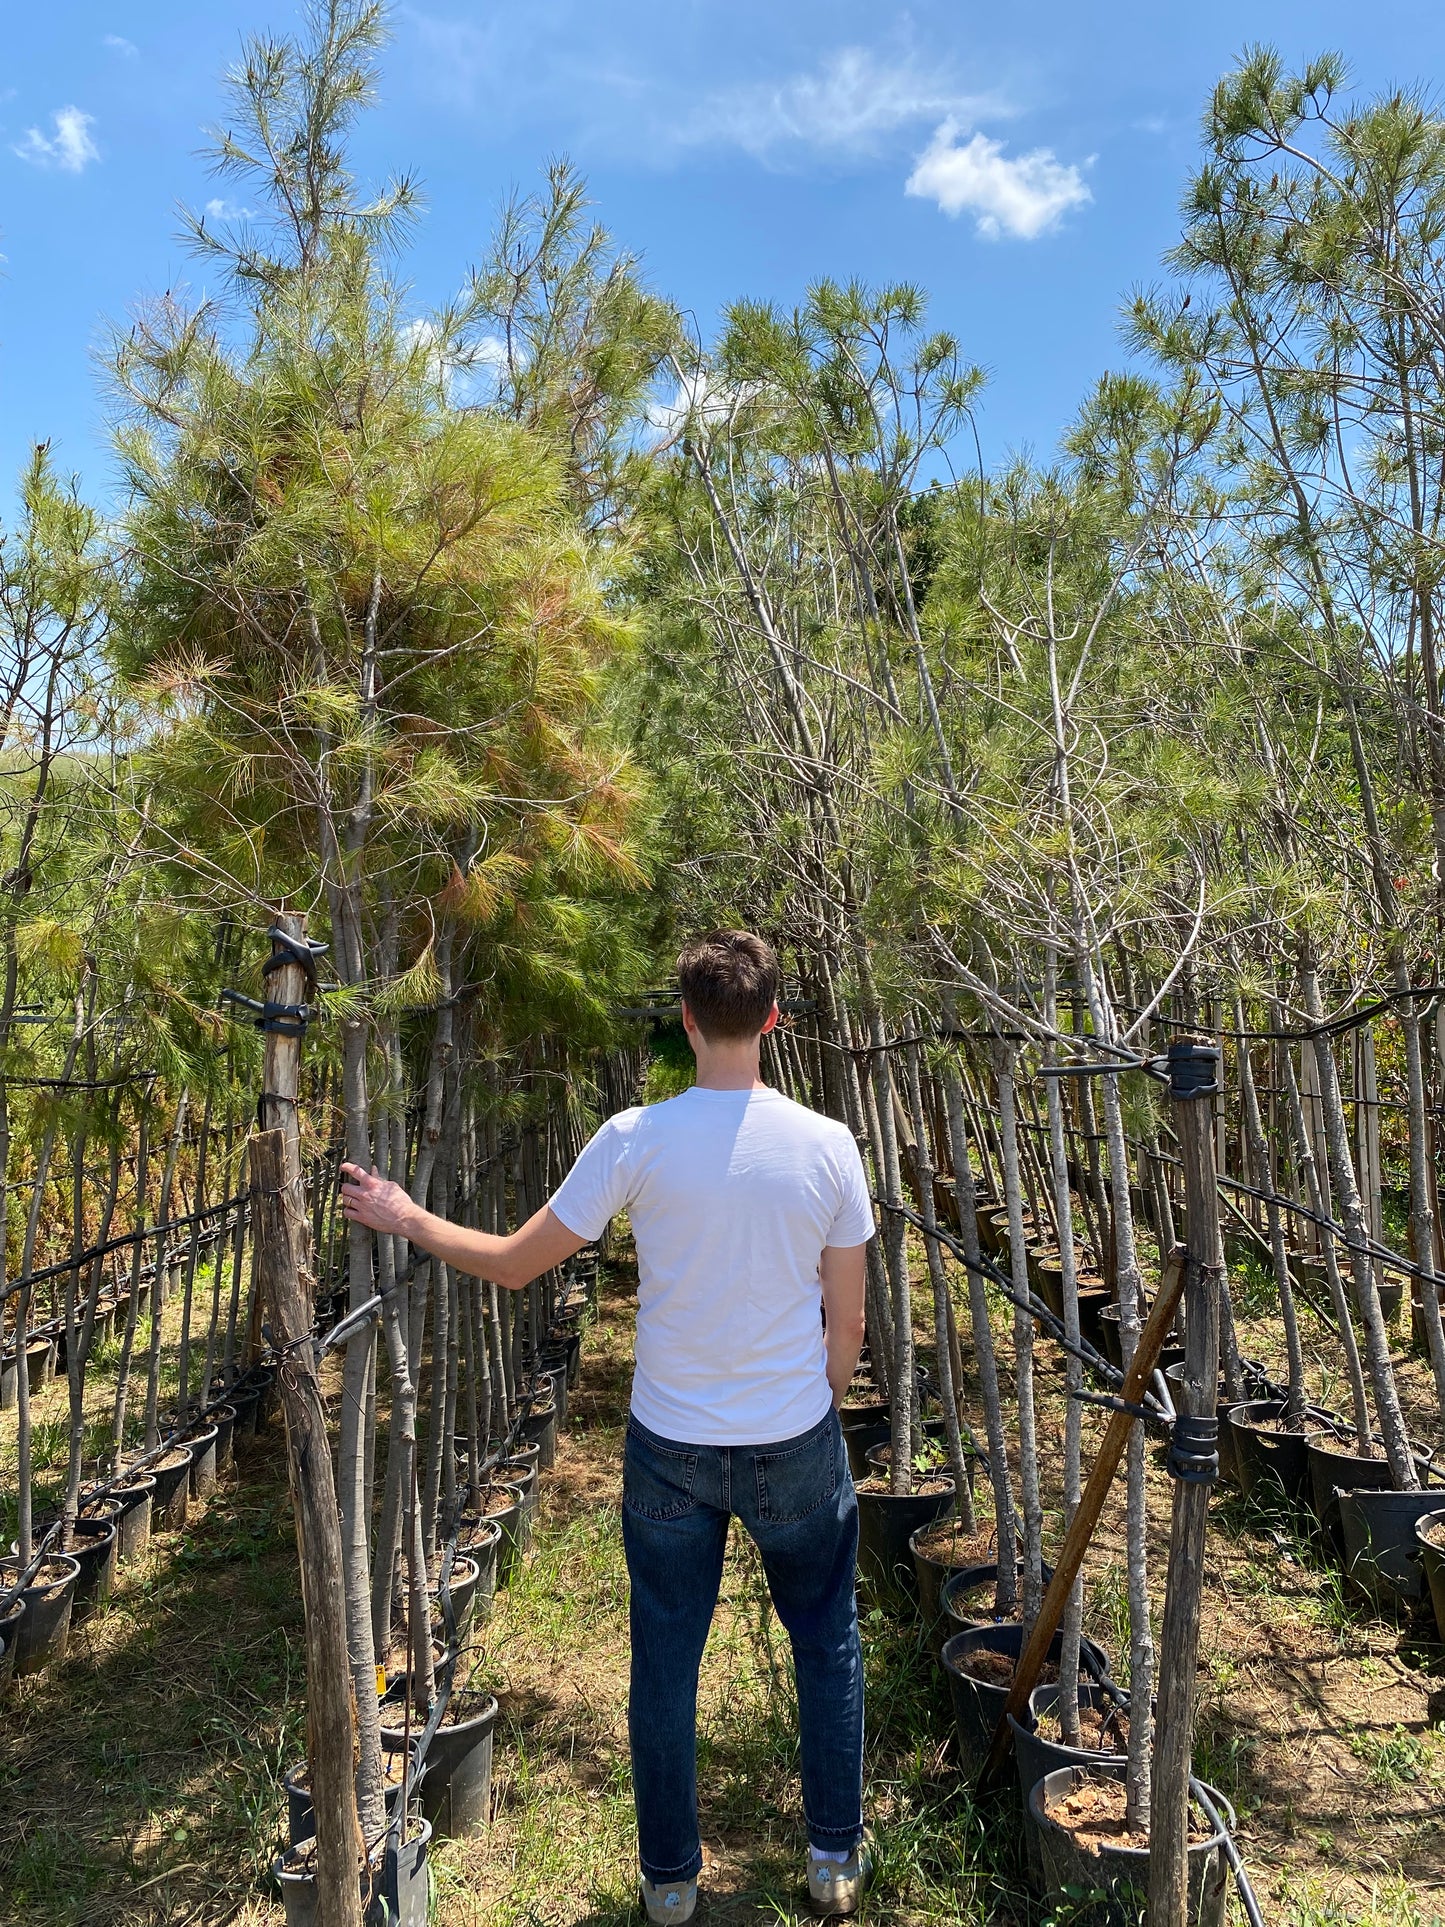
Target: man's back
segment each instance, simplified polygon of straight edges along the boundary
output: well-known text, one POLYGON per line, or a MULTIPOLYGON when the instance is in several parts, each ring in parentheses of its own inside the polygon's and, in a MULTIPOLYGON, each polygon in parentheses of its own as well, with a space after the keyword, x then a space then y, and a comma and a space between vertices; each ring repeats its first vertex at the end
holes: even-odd
POLYGON ((863 1245, 874 1229, 861 1160, 846 1128, 770 1090, 693 1089, 664 1103, 620 1113, 599 1131, 551 1202, 552 1210, 573 1232, 595 1238, 616 1210, 629 1211, 639 1264, 639 1309, 632 1409, 642 1424, 664 1437, 706 1444, 763 1443, 795 1436, 818 1422, 831 1407, 820 1318, 818 1259, 824 1247, 863 1245))

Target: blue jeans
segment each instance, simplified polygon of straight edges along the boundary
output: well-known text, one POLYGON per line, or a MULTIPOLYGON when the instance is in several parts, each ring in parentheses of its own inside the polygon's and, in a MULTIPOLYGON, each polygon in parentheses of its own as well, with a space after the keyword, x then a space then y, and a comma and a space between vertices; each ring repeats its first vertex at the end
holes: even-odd
POLYGON ((664 1440, 629 1418, 624 1464, 622 1525, 630 1581, 631 1675, 629 1732, 642 1873, 653 1883, 690 1879, 702 1866, 696 1807, 696 1703, 700 1663, 719 1592, 730 1518, 736 1515, 759 1548, 772 1600, 793 1649, 799 1711, 803 1808, 811 1845, 850 1851, 862 1837, 863 1676, 855 1593, 857 1505, 837 1415, 833 1413, 799 1437, 767 1445, 717 1447, 664 1440))

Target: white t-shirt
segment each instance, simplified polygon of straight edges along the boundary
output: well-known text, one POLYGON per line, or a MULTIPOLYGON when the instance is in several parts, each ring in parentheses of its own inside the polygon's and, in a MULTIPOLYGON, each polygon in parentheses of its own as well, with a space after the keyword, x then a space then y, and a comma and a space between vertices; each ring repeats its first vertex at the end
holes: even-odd
POLYGON ((857 1247, 873 1237, 875 1225, 861 1158, 848 1129, 770 1089, 723 1091, 693 1088, 673 1099, 616 1114, 591 1140, 550 1202, 553 1212, 575 1235, 596 1239, 616 1212, 628 1209, 636 1245, 640 1288, 631 1410, 643 1425, 669 1440, 710 1445, 766 1444, 796 1436, 821 1421, 831 1406, 820 1312, 819 1258, 824 1247, 857 1247))

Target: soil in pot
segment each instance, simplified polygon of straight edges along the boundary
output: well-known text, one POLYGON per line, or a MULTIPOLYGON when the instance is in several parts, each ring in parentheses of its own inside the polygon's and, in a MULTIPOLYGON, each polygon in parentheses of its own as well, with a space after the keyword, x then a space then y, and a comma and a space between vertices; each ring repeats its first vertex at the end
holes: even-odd
POLYGON ((870 1478, 858 1486, 859 1527, 858 1572, 860 1585, 875 1602, 907 1610, 919 1605, 910 1540, 915 1531, 934 1525, 955 1507, 953 1479, 941 1476, 916 1484, 909 1495, 893 1495, 885 1479, 870 1478))
POLYGON ((1246 1497, 1255 1493, 1273 1477, 1293 1503, 1306 1502, 1310 1494, 1306 1439, 1307 1431, 1317 1428, 1327 1415, 1315 1407, 1287 1418, 1285 1401, 1278 1399, 1250 1400, 1227 1409, 1224 1428, 1232 1439, 1237 1482, 1246 1497))
POLYGON ((103 1605, 109 1597, 113 1585, 118 1556, 118 1505, 96 1506, 94 1517, 83 1514, 74 1521, 67 1551, 80 1567, 74 1593, 73 1617, 78 1617, 103 1605))
MULTIPOLYGON (((1023 1648, 1023 1630, 1017 1623, 957 1632, 945 1642, 940 1659, 948 1678, 960 1755, 960 1771, 972 1782, 986 1759, 1013 1680, 1016 1663, 1023 1648)), ((1107 1659, 1102 1649, 1085 1638, 1081 1643, 1081 1667, 1086 1674, 1107 1674, 1107 1659)), ((1039 1684, 1056 1682, 1062 1648, 1062 1633, 1056 1633, 1049 1647, 1039 1684)))
POLYGON ((994 1549, 995 1529, 991 1519, 978 1525, 971 1534, 964 1534, 953 1517, 913 1533, 909 1542, 926 1636, 936 1655, 950 1630, 942 1610, 940 1594, 945 1581, 968 1566, 985 1560, 994 1549))
MULTIPOLYGON (((302 1760, 283 1775, 283 1786, 287 1796, 288 1831, 290 1844, 294 1847, 315 1838, 315 1819, 309 1780, 309 1761, 302 1760)), ((398 1749, 383 1752, 383 1776, 387 1815, 392 1815, 402 1788, 405 1757, 398 1749)), ((413 1775, 411 1784, 414 1789, 417 1781, 413 1775)))
MULTIPOLYGON (((451 1694, 443 1719, 428 1748, 420 1804, 437 1837, 460 1837, 480 1829, 490 1820, 494 1730, 499 1712, 498 1701, 489 1694, 470 1690, 451 1694)), ((383 1743, 389 1745, 399 1744, 398 1729, 383 1727, 383 1743)))
MULTIPOLYGON (((1142 1900, 1148 1888, 1148 1840, 1127 1830, 1124 1817, 1123 1765, 1066 1766, 1044 1776, 1029 1793, 1028 1812, 1038 1833, 1048 1892, 1058 1895, 1073 1887, 1132 1886, 1142 1900)), ((1190 1927, 1224 1927, 1230 1879, 1221 1833, 1206 1822, 1197 1806, 1192 1806, 1188 1858, 1187 1917, 1190 1927)), ((1235 1825, 1234 1812, 1222 1795, 1209 1788, 1210 1797, 1231 1831, 1235 1825)))
MULTIPOLYGON (((1037 1687, 1031 1695, 1024 1719, 1009 1715, 1021 1798, 1026 1805, 1033 1786, 1048 1773, 1062 1767, 1108 1762, 1127 1757, 1128 1714, 1105 1689, 1081 1680, 1078 1697, 1079 1745, 1064 1743, 1058 1712, 1060 1687, 1055 1682, 1037 1687)), ((1037 1830, 1027 1825, 1025 1835, 1031 1885, 1042 1892, 1044 1871, 1037 1830)))
MULTIPOLYGON (((946 1625, 945 1637, 956 1631, 992 1625, 1017 1623, 1020 1616, 1023 1578, 1022 1564, 1017 1565, 1016 1603, 1004 1614, 997 1602, 998 1567, 996 1560, 962 1568, 945 1582, 940 1595, 940 1605, 946 1625)), ((1042 1562, 1042 1583, 1046 1588, 1054 1574, 1049 1562, 1042 1562)))
MULTIPOLYGON (((19 1678, 37 1672, 64 1656, 70 1631, 74 1592, 81 1571, 75 1558, 62 1554, 49 1554, 42 1562, 19 1595, 24 1608, 16 1642, 14 1672, 19 1678)), ((23 1569, 16 1558, 0 1559, 0 1595, 13 1589, 23 1569)))

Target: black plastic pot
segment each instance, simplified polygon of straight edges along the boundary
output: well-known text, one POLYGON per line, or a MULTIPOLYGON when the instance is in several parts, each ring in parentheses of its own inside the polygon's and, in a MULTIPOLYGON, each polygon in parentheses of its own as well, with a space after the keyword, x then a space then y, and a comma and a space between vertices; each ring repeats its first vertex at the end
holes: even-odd
MULTIPOLYGON (((469 1552, 459 1550, 453 1562, 449 1585, 453 1614, 461 1644, 465 1646, 470 1627, 470 1620, 480 1575, 479 1567, 469 1552)), ((440 1589, 434 1595, 440 1613, 440 1589)))
POLYGON ((93 1516, 82 1515, 75 1520, 69 1554, 80 1567, 74 1593, 74 1616, 104 1604, 112 1590, 118 1557, 118 1526, 119 1508, 108 1503, 97 1508, 93 1516))
POLYGON ((251 1368, 242 1383, 257 1387, 256 1428, 258 1432, 264 1428, 273 1414, 276 1402, 275 1379, 275 1367, 270 1365, 258 1365, 251 1368))
POLYGON ((479 1525, 489 1520, 497 1526, 499 1534, 495 1571, 496 1587, 505 1587, 521 1554, 522 1516, 522 1494, 513 1486, 495 1480, 488 1493, 482 1495, 489 1501, 489 1509, 484 1513, 464 1515, 464 1526, 479 1525), (499 1508, 495 1505, 496 1497, 503 1492, 510 1494, 509 1502, 499 1508))
POLYGON ((1417 1522, 1438 1510, 1442 1494, 1438 1488, 1410 1493, 1372 1488, 1336 1492, 1345 1550, 1345 1578, 1350 1587, 1380 1610, 1409 1612, 1424 1600, 1427 1580, 1416 1556, 1419 1542, 1416 1535, 1417 1522))
MULTIPOLYGON (((412 1836, 395 1856, 388 1849, 383 1877, 379 1884, 392 1911, 390 1917, 402 1927, 426 1927, 428 1903, 427 1849, 431 1835, 431 1826, 424 1818, 407 1827, 412 1836)), ((295 1866, 295 1847, 273 1861, 273 1872, 281 1891, 287 1927, 317 1927, 318 1917, 314 1870, 295 1866)))
POLYGON ((14 1676, 20 1630, 26 1611, 24 1597, 15 1599, 6 1611, 0 1614, 0 1704, 4 1700, 14 1676))
MULTIPOLYGON (((456 1722, 444 1722, 434 1735, 426 1754, 426 1771, 421 1791, 421 1806, 437 1837, 461 1837, 484 1826, 490 1818, 493 1740, 499 1709, 496 1699, 488 1695, 476 1712, 456 1722)), ((383 1743, 391 1747, 401 1743, 400 1729, 382 1727, 383 1743)))
POLYGON ((501 1527, 493 1520, 478 1520, 467 1532, 464 1540, 459 1540, 459 1548, 478 1566, 478 1578, 473 1605, 474 1623, 483 1624, 491 1617, 497 1582, 498 1556, 502 1538, 501 1527))
POLYGON ((154 1478, 148 1473, 139 1473, 112 1489, 111 1496, 119 1506, 117 1556, 119 1562, 123 1564, 140 1556, 149 1545, 152 1507, 156 1485, 154 1478))
MULTIPOLYGON (((1024 1720, 1009 1716, 1021 1798, 1026 1808, 1032 1788, 1049 1773, 1068 1766, 1113 1765, 1122 1756, 1116 1752, 1096 1752, 1041 1737, 1038 1730, 1039 1719, 1055 1710, 1061 1690, 1056 1683, 1033 1689, 1024 1720)), ((1033 1826, 1025 1826, 1025 1838, 1031 1882, 1039 1892, 1043 1885, 1043 1865, 1038 1833, 1033 1826)), ((1116 1704, 1111 1693, 1080 1678, 1078 1706, 1108 1712, 1116 1704)))
POLYGON ((55 1372, 57 1353, 56 1345, 53 1339, 46 1337, 31 1340, 26 1348, 29 1367, 29 1389, 33 1395, 51 1379, 55 1372))
POLYGON ((868 1478, 867 1451, 878 1444, 887 1442, 891 1434, 891 1422, 887 1403, 844 1409, 840 1415, 843 1435, 851 1472, 856 1483, 868 1478))
POLYGON ((1445 1510, 1438 1510, 1417 1520, 1415 1531, 1419 1558, 1428 1588, 1435 1616, 1438 1636, 1445 1643, 1445 1548, 1432 1542, 1426 1535, 1433 1529, 1445 1526, 1445 1510))
POLYGON ((538 1491, 540 1474, 540 1459, 536 1442, 529 1442, 518 1447, 504 1458, 498 1460, 493 1468, 494 1475, 509 1484, 516 1485, 527 1497, 538 1491))
MULTIPOLYGON (((944 1639, 954 1632, 1011 1623, 997 1620, 993 1611, 993 1601, 998 1579, 997 1561, 965 1566, 947 1580, 941 1590, 939 1602, 946 1628, 944 1639)), ((1046 1561, 1041 1564, 1043 1585, 1047 1586, 1053 1575, 1053 1568, 1046 1561)), ((1017 1567, 1020 1594, 1022 1589, 1023 1568, 1021 1561, 1017 1567)))
MULTIPOLYGON (((1023 1628, 1014 1623, 965 1630, 952 1635, 944 1644, 940 1658, 948 1679, 960 1758, 960 1772, 965 1780, 973 1782, 987 1757, 1010 1690, 1009 1684, 997 1684, 973 1678, 966 1669, 970 1656, 984 1652, 1002 1654, 1016 1662, 1023 1649, 1023 1628)), ((1106 1675, 1108 1662, 1103 1650, 1085 1637, 1080 1646, 1081 1671, 1086 1675, 1106 1675)), ((1055 1633, 1046 1658, 1056 1665, 1062 1652, 1062 1633, 1055 1633)))
POLYGON ((262 1393, 262 1387, 243 1380, 227 1391, 228 1401, 236 1413, 233 1431, 233 1450, 235 1442, 254 1437, 257 1429, 257 1415, 262 1393))
POLYGON ((216 1428, 216 1467, 218 1473, 234 1463, 234 1432, 238 1415, 234 1405, 229 1402, 213 1409, 209 1415, 209 1420, 216 1428))
POLYGON ((17 1356, 12 1349, 0 1355, 0 1410, 12 1409, 16 1405, 18 1396, 18 1369, 17 1356))
POLYGON ((539 1464, 542 1470, 551 1469, 555 1462, 557 1427, 557 1409, 554 1403, 536 1407, 523 1419, 520 1430, 523 1438, 536 1443, 539 1448, 539 1464))
POLYGON ((1290 1499, 1300 1503, 1308 1499, 1309 1483, 1305 1427, 1325 1416, 1311 1408, 1300 1418, 1298 1431, 1280 1431, 1275 1424, 1285 1411, 1284 1400, 1253 1400, 1231 1407, 1225 1415, 1225 1427, 1232 1439, 1237 1483, 1247 1497, 1273 1475, 1290 1499))
POLYGON ((556 1407, 558 1430, 565 1429, 568 1417, 567 1363, 565 1353, 556 1353, 549 1348, 542 1351, 537 1374, 538 1386, 556 1407))
POLYGON ((924 1494, 895 1495, 887 1491, 860 1489, 857 1494, 859 1517, 858 1579, 873 1602, 905 1609, 916 1608, 919 1602, 910 1543, 914 1534, 938 1522, 955 1508, 955 1494, 952 1479, 947 1479, 940 1491, 924 1494))
MULTIPOLYGON (((303 1758, 283 1775, 283 1785, 287 1799, 288 1839, 292 1847, 314 1838, 316 1830, 314 1809, 309 1784, 309 1764, 303 1758)), ((386 1762, 385 1807, 388 1819, 393 1818, 402 1787, 398 1763, 386 1762)), ((417 1792, 418 1782, 414 1775, 410 1783, 410 1791, 417 1792)))
MULTIPOLYGON (((1125 1768, 1120 1765, 1064 1766, 1044 1776, 1030 1791, 1027 1807, 1030 1822, 1037 1832, 1048 1893, 1062 1895, 1067 1888, 1099 1889, 1115 1883, 1134 1887, 1141 1898, 1147 1894, 1149 1849, 1106 1846, 1096 1853, 1086 1849, 1049 1812, 1088 1777, 1120 1779, 1125 1768)), ((1222 1831, 1211 1831, 1208 1838, 1190 1844, 1188 1850, 1187 1917, 1190 1927, 1224 1927, 1230 1882, 1222 1831)), ((1229 1831, 1236 1826, 1233 1810, 1222 1794, 1209 1787, 1209 1795, 1229 1831)))
POLYGON ((936 1657, 944 1640, 952 1630, 942 1609, 941 1590, 944 1583, 956 1574, 967 1569, 967 1563, 941 1560, 921 1547, 920 1542, 932 1528, 926 1527, 912 1533, 909 1543, 925 1636, 936 1657))
MULTIPOLYGON (((65 1655, 71 1622, 74 1594, 80 1571, 76 1558, 52 1552, 19 1595, 24 1608, 17 1632, 14 1672, 20 1678, 40 1671, 65 1655)), ((22 1569, 14 1558, 0 1561, 0 1594, 12 1588, 22 1569)))
MULTIPOLYGON (((1120 1326, 1121 1312, 1117 1302, 1111 1302, 1099 1311, 1099 1329, 1102 1342, 1100 1347, 1105 1357, 1119 1369, 1123 1370, 1123 1356, 1120 1326)), ((1183 1345, 1171 1338, 1162 1346, 1156 1369, 1167 1371, 1171 1366, 1183 1362, 1183 1345)))
POLYGON ((152 1505, 151 1527, 153 1531, 175 1530, 184 1525, 188 1511, 190 1488, 191 1455, 185 1447, 177 1446, 161 1461, 146 1468, 155 1481, 152 1505))
POLYGON ((1385 1489, 1393 1487, 1392 1474, 1381 1443, 1377 1437, 1378 1457, 1365 1457, 1357 1451, 1353 1430, 1343 1435, 1330 1428, 1307 1433, 1306 1445, 1311 1507, 1340 1561, 1346 1553, 1336 1491, 1341 1490, 1385 1489))
POLYGON ((214 1491, 217 1483, 217 1462, 218 1426, 212 1421, 202 1431, 181 1442, 190 1455, 190 1470, 189 1481, 191 1496, 197 1499, 205 1499, 214 1491))

